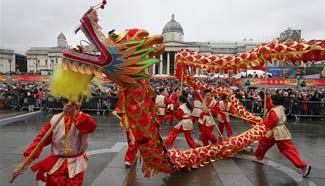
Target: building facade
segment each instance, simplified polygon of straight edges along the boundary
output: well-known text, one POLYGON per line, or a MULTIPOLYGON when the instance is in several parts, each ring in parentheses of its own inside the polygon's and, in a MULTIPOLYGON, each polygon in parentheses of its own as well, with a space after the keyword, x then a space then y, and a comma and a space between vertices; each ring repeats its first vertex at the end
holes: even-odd
POLYGON ((2 73, 2 74, 10 72, 15 71, 15 64, 16 66, 15 59, 15 55, 14 50, 6 49, 1 49, 0 47, 0 73, 2 73))
MULTIPOLYGON (((300 74, 304 75, 311 74, 315 73, 323 68, 325 64, 325 63, 324 59, 323 61, 319 61, 315 63, 301 63, 298 68, 294 69, 297 71, 300 71, 300 74), (311 72, 308 72, 309 71, 311 72)), ((298 41, 302 39, 301 32, 301 30, 296 30, 292 29, 289 27, 288 29, 280 33, 280 35, 279 39, 282 41, 289 41, 287 40, 294 41, 298 41)), ((288 68, 291 66, 287 64, 282 62, 275 62, 274 66, 282 68, 288 68)))
POLYGON ((27 68, 29 73, 37 73, 44 69, 45 70, 53 70, 56 64, 62 61, 63 57, 62 55, 62 51, 67 48, 68 44, 66 38, 63 33, 60 33, 57 38, 57 46, 55 47, 32 47, 28 50, 26 54, 27 56, 27 68))
POLYGON ((279 38, 281 41, 285 41, 289 40, 293 41, 297 41, 301 40, 301 30, 293 30, 289 27, 288 29, 280 33, 280 38, 279 38))
MULTIPOLYGON (((260 43, 255 42, 251 39, 238 42, 216 42, 208 41, 210 42, 184 41, 184 31, 180 23, 176 21, 175 16, 172 14, 171 19, 163 28, 162 35, 164 37, 165 51, 160 57, 160 63, 154 65, 149 69, 149 73, 153 75, 174 75, 176 54, 181 49, 188 49, 206 55, 234 55, 246 52, 257 46, 260 43)), ((28 72, 38 72, 43 69, 53 70, 56 64, 62 61, 62 51, 69 46, 63 33, 61 33, 57 38, 57 47, 31 47, 27 52, 27 56, 28 72)), ((297 40, 301 39, 301 30, 291 30, 290 28, 280 34, 280 38, 285 40, 289 39, 293 40, 297 40)), ((204 71, 197 68, 195 74, 199 75, 204 73, 204 71)), ((280 66, 283 62, 270 65, 271 66, 280 66)), ((90 47, 84 46, 87 52, 90 47)))
MULTIPOLYGON (((162 36, 164 37, 165 51, 160 57, 161 60, 159 64, 155 64, 150 70, 151 74, 156 75, 174 75, 176 56, 177 52, 181 49, 188 49, 202 54, 209 55, 234 55, 248 51, 255 47, 258 43, 251 40, 245 40, 242 42, 190 42, 184 41, 184 32, 182 27, 180 23, 175 20, 175 17, 173 13, 170 21, 165 25, 162 32, 162 36)), ((195 75, 201 75, 205 71, 198 69, 196 69, 195 75)))
MULTIPOLYGON (((171 19, 164 27, 162 33, 164 40, 165 48, 165 52, 161 55, 159 57, 161 60, 159 64, 154 65, 150 68, 149 73, 155 75, 174 75, 176 53, 181 49, 187 49, 195 51, 201 53, 209 55, 233 55, 247 51, 255 47, 258 43, 252 41, 234 42, 188 42, 184 41, 184 32, 182 27, 180 23, 175 20, 175 16, 172 15, 171 19)), ((57 38, 57 47, 31 47, 27 52, 27 64, 28 72, 33 73, 38 72, 43 69, 53 70, 56 64, 62 61, 62 51, 68 47, 68 44, 65 37, 62 32, 57 38)), ((198 68, 196 73, 200 74, 201 72, 198 68)))
POLYGON ((1 49, 0 47, 0 73, 3 74, 10 73, 10 74, 23 72, 27 72, 27 62, 26 55, 19 54, 14 52, 14 50, 6 49, 1 49))

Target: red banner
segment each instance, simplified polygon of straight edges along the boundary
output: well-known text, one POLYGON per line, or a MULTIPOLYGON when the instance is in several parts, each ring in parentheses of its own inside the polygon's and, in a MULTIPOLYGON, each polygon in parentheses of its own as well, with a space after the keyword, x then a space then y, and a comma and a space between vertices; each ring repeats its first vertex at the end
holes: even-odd
POLYGON ((0 81, 6 81, 7 80, 7 76, 3 75, 0 75, 0 81))
POLYGON ((241 79, 234 79, 236 80, 232 80, 233 84, 238 86, 243 84, 243 80, 241 79))
POLYGON ((307 80, 305 81, 307 86, 325 86, 325 79, 316 79, 312 80, 307 80))
POLYGON ((35 76, 27 75, 15 75, 17 76, 12 76, 12 81, 27 82, 46 82, 50 80, 50 76, 46 76, 36 75, 37 76, 33 75, 35 76))
MULTIPOLYGON (((276 78, 269 78, 267 79, 266 80, 266 84, 269 85, 288 86, 297 86, 298 80, 296 79, 292 79, 276 78)), ((252 78, 250 82, 251 84, 252 85, 264 85, 265 83, 265 79, 263 78, 253 78, 253 80, 252 78)))

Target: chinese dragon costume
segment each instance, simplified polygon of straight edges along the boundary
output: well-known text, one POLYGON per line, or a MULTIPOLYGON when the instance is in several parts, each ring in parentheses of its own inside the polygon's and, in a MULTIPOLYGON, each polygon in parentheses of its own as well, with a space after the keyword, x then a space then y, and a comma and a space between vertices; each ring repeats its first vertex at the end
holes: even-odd
POLYGON ((124 93, 125 115, 122 119, 131 130, 135 140, 139 147, 140 155, 143 161, 142 169, 146 177, 159 172, 170 173, 184 168, 186 169, 197 168, 211 162, 228 158, 261 138, 266 132, 266 128, 262 122, 262 118, 247 111, 233 93, 231 89, 212 86, 200 83, 191 76, 190 71, 197 68, 206 69, 210 72, 244 71, 249 68, 256 69, 263 69, 266 62, 283 61, 292 64, 303 62, 312 62, 325 59, 325 40, 316 40, 295 42, 291 41, 284 42, 276 41, 261 44, 250 51, 233 56, 207 56, 188 50, 182 50, 177 53, 176 60, 176 75, 179 80, 198 90, 211 89, 213 94, 227 94, 234 107, 236 116, 247 121, 252 125, 250 129, 237 136, 222 139, 215 144, 182 151, 176 148, 167 149, 159 132, 156 117, 156 110, 152 100, 153 92, 148 80, 150 76, 145 71, 160 60, 156 57, 164 51, 163 38, 159 35, 150 36, 146 30, 138 29, 127 30, 113 39, 102 33, 97 13, 99 7, 104 8, 106 1, 96 7, 91 7, 81 18, 81 24, 76 31, 81 30, 92 44, 99 51, 98 55, 86 53, 81 45, 63 51, 63 61, 55 70, 51 84, 51 93, 57 97, 63 96, 72 99, 77 99, 81 95, 90 96, 89 83, 95 77, 102 79, 106 77, 117 84, 124 93))

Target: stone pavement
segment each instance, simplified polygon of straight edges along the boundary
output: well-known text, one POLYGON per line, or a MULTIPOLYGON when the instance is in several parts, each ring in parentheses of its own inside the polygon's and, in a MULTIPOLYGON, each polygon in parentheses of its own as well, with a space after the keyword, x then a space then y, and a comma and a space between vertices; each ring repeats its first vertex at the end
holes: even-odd
MULTIPOLYGON (((312 170, 309 178, 302 178, 299 169, 295 168, 279 151, 275 145, 266 155, 267 162, 263 165, 258 164, 251 161, 254 157, 252 152, 244 151, 229 159, 215 162, 195 170, 187 171, 180 171, 170 174, 166 174, 160 173, 149 178, 145 178, 141 170, 141 163, 139 159, 133 167, 125 169, 123 160, 127 145, 124 132, 119 126, 117 119, 110 116, 95 116, 98 126, 96 132, 89 136, 89 147, 87 153, 89 157, 89 166, 86 172, 84 186, 90 186, 123 185, 138 186, 147 185, 145 186, 194 185, 200 185, 204 186, 217 185, 248 185, 311 185, 325 186, 325 121, 319 121, 303 120, 297 121, 293 120, 289 120, 288 128, 292 133, 293 137, 293 141, 304 160, 312 165, 312 170)), ((0 127, 0 186, 6 186, 10 185, 8 182, 11 173, 14 168, 22 159, 22 153, 27 146, 33 139, 39 131, 43 124, 47 122, 50 116, 47 115, 1 126, 0 127)), ((28 169, 22 176, 18 177, 12 185, 20 186, 25 185, 31 186, 39 184, 34 181, 36 175, 28 169)), ((236 135, 246 130, 249 126, 239 120, 233 119, 232 121, 234 132, 236 135)), ((180 135, 173 145, 183 150, 188 148, 183 135, 180 135)), ((162 128, 162 136, 166 137, 172 126, 164 124, 162 128)), ((199 144, 198 138, 198 129, 196 125, 192 135, 199 144)), ((45 157, 49 154, 49 148, 45 148, 41 156, 38 160, 45 157)), ((257 144, 253 144, 252 149, 256 148, 257 144)), ((7 113, 0 113, 1 116, 7 113)))

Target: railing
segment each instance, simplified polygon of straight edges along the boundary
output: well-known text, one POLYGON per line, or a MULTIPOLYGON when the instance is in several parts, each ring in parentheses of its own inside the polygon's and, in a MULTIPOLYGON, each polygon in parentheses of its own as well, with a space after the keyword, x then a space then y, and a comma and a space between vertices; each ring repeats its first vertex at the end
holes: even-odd
MULTIPOLYGON (((264 115, 264 101, 259 101, 245 100, 241 100, 242 103, 249 112, 262 116, 264 115)), ((285 102, 283 106, 285 107, 285 113, 287 116, 291 114, 290 111, 291 106, 290 102, 285 102)))
POLYGON ((290 111, 290 115, 295 116, 300 116, 319 117, 325 117, 325 102, 309 101, 300 101, 298 102, 292 102, 289 106, 290 111))
MULTIPOLYGON (((30 111, 37 110, 41 108, 46 108, 49 112, 54 111, 61 111, 62 109, 62 104, 59 100, 52 97, 45 98, 39 105, 39 101, 35 98, 30 96, 26 97, 16 96, 7 96, 4 100, 3 97, 0 101, 0 109, 7 109, 26 110, 30 111)), ((88 111, 92 112, 103 113, 111 111, 115 108, 118 100, 117 96, 110 97, 104 96, 94 96, 88 101, 83 102, 81 106, 81 110, 84 111, 88 111)))
MULTIPOLYGON (((33 97, 12 96, 4 97, 0 100, 0 109, 3 108, 21 110, 27 110, 31 111, 35 109, 40 109, 40 107, 46 108, 49 112, 54 111, 58 111, 62 110, 62 105, 60 101, 52 97, 49 97, 42 101, 42 104, 39 106, 36 102, 37 100, 33 97)), ((325 102, 319 101, 320 102, 310 101, 288 101, 283 105, 286 109, 285 112, 287 116, 302 117, 325 117, 325 102)), ((101 96, 96 96, 92 97, 89 101, 82 103, 81 110, 84 111, 95 112, 98 114, 104 114, 111 111, 115 108, 118 101, 118 96, 108 97, 103 95, 101 96)), ((262 116, 264 112, 264 101, 241 100, 242 103, 246 108, 249 112, 257 114, 262 116)))

